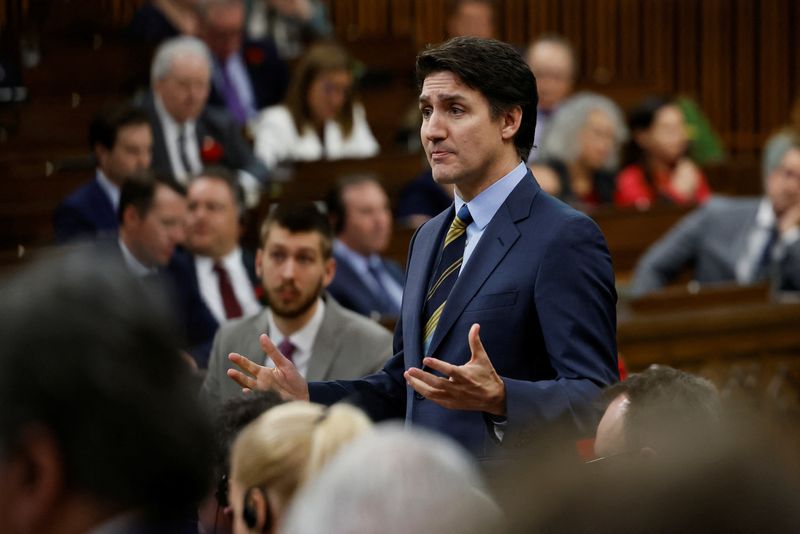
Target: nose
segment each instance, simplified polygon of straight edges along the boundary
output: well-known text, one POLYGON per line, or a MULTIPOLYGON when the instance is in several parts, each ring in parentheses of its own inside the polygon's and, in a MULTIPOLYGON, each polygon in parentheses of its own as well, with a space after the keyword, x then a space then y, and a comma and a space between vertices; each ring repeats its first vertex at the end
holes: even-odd
POLYGON ((433 142, 440 141, 446 138, 446 131, 443 120, 440 114, 434 111, 429 115, 427 119, 422 121, 421 132, 423 138, 423 142, 427 140, 433 142))
POLYGON ((294 279, 295 267, 296 269, 295 261, 291 258, 287 258, 280 267, 280 273, 283 279, 290 280, 294 279))

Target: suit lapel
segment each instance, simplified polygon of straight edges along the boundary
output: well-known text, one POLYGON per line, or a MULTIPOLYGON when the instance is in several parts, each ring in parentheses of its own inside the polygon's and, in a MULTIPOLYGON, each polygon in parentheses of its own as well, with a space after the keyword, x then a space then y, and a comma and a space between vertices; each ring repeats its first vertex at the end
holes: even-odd
POLYGON ((480 288, 520 237, 516 222, 529 216, 533 199, 538 190, 529 173, 511 193, 484 230, 480 240, 460 274, 449 295, 429 348, 429 353, 433 354, 438 346, 480 288))
POLYGON ((266 357, 261 348, 259 337, 263 332, 270 336, 268 317, 268 312, 265 308, 255 319, 252 324, 255 331, 251 334, 251 339, 246 346, 251 347, 251 354, 248 355, 252 361, 261 365, 266 362, 266 357))
MULTIPOLYGON (((341 338, 339 334, 342 324, 339 305, 331 298, 325 298, 325 311, 322 322, 313 344, 306 375, 306 381, 320 381, 328 378, 329 370, 340 351, 341 343, 341 338)), ((342 355, 348 358, 349 355, 342 355)))
MULTIPOLYGON (((413 261, 409 262, 403 299, 403 328, 408 341, 413 345, 405 348, 409 355, 418 355, 422 349, 422 310, 424 310, 425 299, 431 274, 439 254, 439 245, 442 241, 451 221, 453 214, 452 206, 419 229, 413 238, 414 246, 411 253, 413 261)), ((422 356, 418 357, 410 356, 414 360, 420 360, 422 356)), ((408 344, 404 338, 404 346, 408 344)))

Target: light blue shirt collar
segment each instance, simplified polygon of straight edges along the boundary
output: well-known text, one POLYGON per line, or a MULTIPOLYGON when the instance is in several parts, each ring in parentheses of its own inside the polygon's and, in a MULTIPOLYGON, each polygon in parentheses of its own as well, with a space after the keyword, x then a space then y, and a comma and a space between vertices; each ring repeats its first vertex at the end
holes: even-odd
MULTIPOLYGON (((521 162, 514 169, 479 194, 473 199, 466 203, 474 221, 470 226, 474 225, 481 232, 488 224, 513 190, 527 174, 528 170, 525 163, 521 162)), ((457 212, 465 203, 456 190, 454 198, 454 207, 457 212)))
POLYGON ((107 196, 116 214, 117 210, 118 212, 121 191, 119 187, 114 183, 98 168, 96 171, 96 180, 98 184, 107 196))

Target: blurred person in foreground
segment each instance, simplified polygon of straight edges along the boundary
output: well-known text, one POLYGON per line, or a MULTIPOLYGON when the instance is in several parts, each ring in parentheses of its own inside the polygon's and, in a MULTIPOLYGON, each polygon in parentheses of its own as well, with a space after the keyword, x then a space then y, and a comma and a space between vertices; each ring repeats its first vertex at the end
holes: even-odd
POLYGON ((83 533, 95 528, 97 532, 196 532, 193 508, 208 487, 212 457, 210 425, 192 390, 190 374, 166 325, 169 321, 163 310, 116 261, 82 250, 67 250, 32 263, 24 271, 4 281, 0 290, 0 334, 4 342, 0 357, 0 491, 0 524, 4 533, 83 533))
POLYGON ((299 401, 284 404, 270 409, 241 431, 232 446, 228 496, 233 510, 234 534, 274 533, 281 532, 284 516, 297 491, 314 478, 334 455, 357 437, 370 431, 373 424, 360 410, 347 404, 341 404, 328 408, 320 405, 299 401))
POLYGON ((480 533, 498 531, 502 524, 500 512, 486 491, 482 478, 473 459, 461 448, 442 436, 422 430, 408 430, 393 422, 378 426, 374 431, 355 440, 335 456, 316 478, 297 495, 290 510, 283 530, 283 534, 311 534, 324 531, 333 534, 351 534, 373 532, 392 534, 423 532, 431 534, 460 533, 480 533))

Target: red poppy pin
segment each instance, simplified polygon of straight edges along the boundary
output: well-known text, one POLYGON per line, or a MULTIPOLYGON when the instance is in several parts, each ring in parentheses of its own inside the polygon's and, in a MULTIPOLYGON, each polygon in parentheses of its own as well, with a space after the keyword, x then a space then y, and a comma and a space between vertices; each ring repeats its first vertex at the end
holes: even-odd
POLYGON ((204 136, 201 151, 201 158, 204 164, 214 164, 219 163, 223 156, 224 152, 222 145, 213 138, 209 136, 204 136))
POLYGON ((252 46, 245 49, 244 53, 245 61, 250 65, 258 65, 264 62, 266 58, 266 55, 263 49, 258 47, 252 46))

